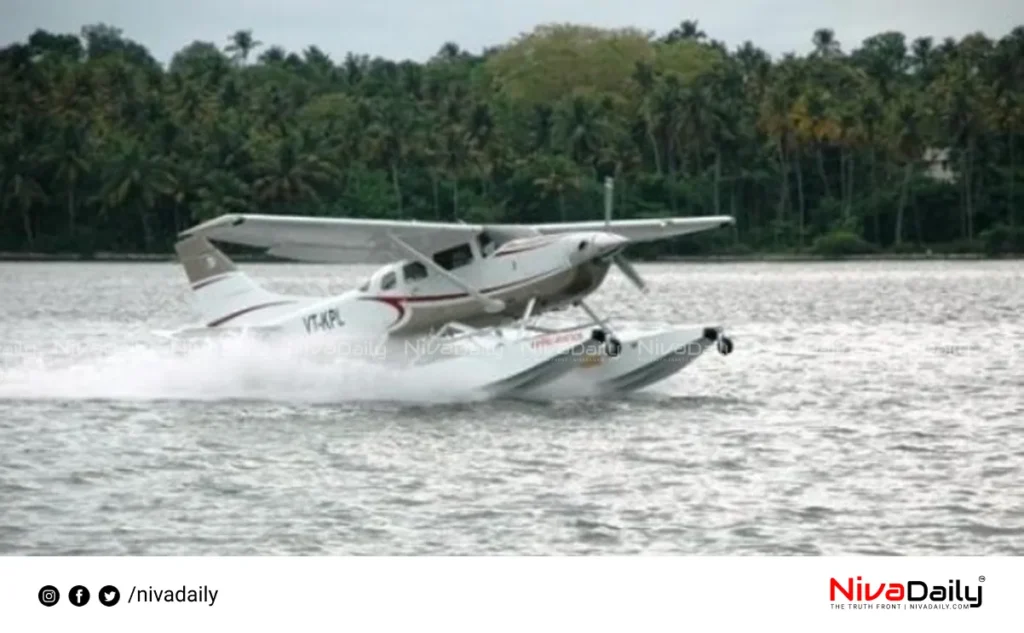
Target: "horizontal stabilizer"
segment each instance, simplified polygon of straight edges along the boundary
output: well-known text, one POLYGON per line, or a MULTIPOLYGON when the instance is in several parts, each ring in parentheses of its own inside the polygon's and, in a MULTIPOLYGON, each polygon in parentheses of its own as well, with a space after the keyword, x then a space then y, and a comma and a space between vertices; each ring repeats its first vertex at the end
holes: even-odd
POLYGON ((283 331, 279 325, 257 326, 250 326, 242 328, 229 329, 213 328, 202 325, 188 326, 175 330, 153 330, 152 335, 171 340, 206 339, 213 340, 231 337, 260 336, 277 334, 283 331))

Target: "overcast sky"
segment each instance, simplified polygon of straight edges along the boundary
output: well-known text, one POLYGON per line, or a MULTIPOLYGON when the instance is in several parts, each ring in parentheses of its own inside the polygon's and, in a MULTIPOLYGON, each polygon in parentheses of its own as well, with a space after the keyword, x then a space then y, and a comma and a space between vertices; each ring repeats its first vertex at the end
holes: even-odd
POLYGON ((511 0, 496 2, 473 0, 173 0, 0 0, 0 44, 23 40, 35 29, 78 33, 81 25, 102 22, 121 28, 126 36, 143 44, 161 61, 168 61, 173 53, 196 39, 226 44, 228 34, 239 29, 252 29, 257 40, 299 51, 314 43, 338 61, 349 51, 398 59, 426 60, 448 39, 473 52, 502 43, 542 23, 568 22, 607 27, 635 26, 662 34, 687 18, 698 20, 702 30, 732 48, 749 39, 775 56, 788 51, 807 52, 814 29, 831 27, 847 51, 866 37, 887 30, 903 31, 911 39, 922 35, 959 37, 980 30, 997 39, 1024 22, 1024 0, 1009 0, 683 0, 511 0))

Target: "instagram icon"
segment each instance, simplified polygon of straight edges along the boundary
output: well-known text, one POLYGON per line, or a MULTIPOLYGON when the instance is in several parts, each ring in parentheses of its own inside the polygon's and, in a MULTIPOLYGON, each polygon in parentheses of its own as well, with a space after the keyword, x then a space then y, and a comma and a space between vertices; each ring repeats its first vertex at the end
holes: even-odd
POLYGON ((57 604, 60 598, 60 593, 53 585, 48 585, 41 588, 38 593, 38 599, 43 606, 49 607, 57 604))

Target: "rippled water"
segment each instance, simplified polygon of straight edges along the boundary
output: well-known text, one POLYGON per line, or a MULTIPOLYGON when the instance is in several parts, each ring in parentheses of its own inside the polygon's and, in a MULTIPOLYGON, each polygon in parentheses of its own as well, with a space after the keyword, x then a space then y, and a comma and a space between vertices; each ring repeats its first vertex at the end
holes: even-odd
MULTIPOLYGON (((437 390, 402 384, 398 377, 232 350, 169 349, 150 332, 190 323, 184 276, 175 264, 0 264, 0 554, 557 554, 561 553, 798 554, 1024 554, 1024 263, 974 262, 640 265, 654 292, 644 302, 616 273, 591 303, 622 321, 727 325, 737 348, 728 358, 710 352, 670 380, 622 400, 530 404, 511 402, 430 402, 437 390)), ((354 283, 367 269, 254 264, 246 268, 273 289, 300 292, 335 292, 354 283)))

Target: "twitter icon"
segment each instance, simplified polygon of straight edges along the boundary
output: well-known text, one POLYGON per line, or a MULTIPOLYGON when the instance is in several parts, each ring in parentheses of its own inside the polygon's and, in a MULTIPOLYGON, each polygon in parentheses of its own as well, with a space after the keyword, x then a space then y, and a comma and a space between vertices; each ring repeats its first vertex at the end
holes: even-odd
POLYGON ((106 585, 99 591, 99 600, 104 606, 111 607, 115 605, 119 602, 120 596, 119 590, 114 585, 106 585))

